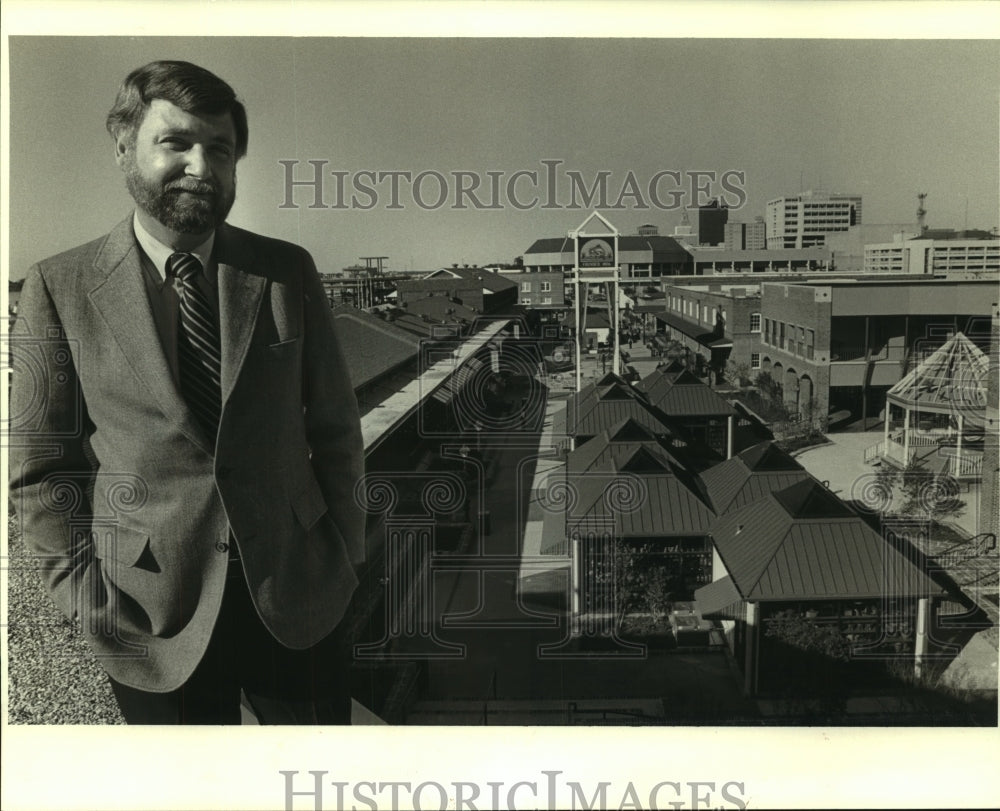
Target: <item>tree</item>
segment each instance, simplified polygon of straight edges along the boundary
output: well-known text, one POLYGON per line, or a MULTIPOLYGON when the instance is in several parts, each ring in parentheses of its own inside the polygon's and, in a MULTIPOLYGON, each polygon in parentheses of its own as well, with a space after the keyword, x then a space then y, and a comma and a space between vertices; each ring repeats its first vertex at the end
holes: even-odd
POLYGON ((937 522, 960 516, 967 505, 957 497, 959 491, 957 482, 949 475, 928 470, 924 461, 913 458, 900 473, 900 488, 903 501, 900 511, 907 516, 919 516, 937 522))
POLYGON ((905 516, 939 522, 959 517, 968 505, 958 497, 959 489, 957 481, 947 474, 934 472, 928 469, 926 461, 915 457, 901 470, 883 462, 876 476, 878 485, 887 496, 890 503, 899 502, 897 513, 905 516))
POLYGON ((667 615, 675 596, 684 586, 677 566, 672 564, 650 544, 639 545, 618 541, 616 545, 616 569, 615 574, 619 608, 623 613, 644 612, 651 614, 656 619, 662 619, 667 615))
POLYGON ((760 373, 757 378, 756 384, 762 397, 774 403, 779 403, 783 402, 783 387, 770 373, 765 371, 760 373))
POLYGON ((729 360, 726 365, 724 374, 725 378, 732 386, 743 387, 750 385, 750 368, 748 363, 739 363, 729 360))

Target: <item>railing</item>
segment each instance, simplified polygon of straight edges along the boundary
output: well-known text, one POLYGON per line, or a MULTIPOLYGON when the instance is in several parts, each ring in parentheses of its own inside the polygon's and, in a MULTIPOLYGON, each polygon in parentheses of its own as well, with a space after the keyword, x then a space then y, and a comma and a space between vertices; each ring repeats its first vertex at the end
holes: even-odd
POLYGON ((885 446, 884 441, 880 441, 865 450, 864 457, 864 461, 866 464, 870 464, 877 460, 881 459, 884 454, 885 446))
POLYGON ((970 456, 953 457, 950 466, 950 471, 951 475, 957 478, 970 477, 981 477, 984 457, 982 455, 970 456))
POLYGON ((916 450, 912 445, 908 451, 905 445, 891 438, 884 443, 883 456, 903 465, 907 465, 916 456, 916 450))
POLYGON ((976 558, 996 552, 997 538, 994 533, 982 533, 974 537, 951 546, 941 554, 935 557, 935 561, 943 567, 952 566, 969 559, 976 558))
MULTIPOLYGON (((923 433, 910 430, 908 445, 911 447, 926 447, 937 446, 942 444, 954 435, 946 432, 936 433, 923 433)), ((899 434, 900 439, 896 441, 901 441, 902 435, 899 434)))

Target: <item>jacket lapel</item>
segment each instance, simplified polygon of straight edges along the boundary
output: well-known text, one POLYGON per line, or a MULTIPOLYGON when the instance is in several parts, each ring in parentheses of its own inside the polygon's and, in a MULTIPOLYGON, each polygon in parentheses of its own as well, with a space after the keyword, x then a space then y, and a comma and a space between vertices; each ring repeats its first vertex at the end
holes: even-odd
POLYGON ((231 394, 243 364, 256 323, 266 283, 265 277, 257 267, 257 260, 245 239, 240 239, 236 229, 224 224, 217 230, 215 256, 218 266, 218 283, 222 363, 221 382, 223 407, 231 394))
POLYGON ((94 265, 100 278, 89 294, 91 301, 104 320, 133 372, 149 390, 163 412, 189 438, 208 452, 212 453, 212 447, 182 397, 174 381, 154 323, 143 279, 139 249, 135 239, 130 215, 111 232, 95 259, 94 265))

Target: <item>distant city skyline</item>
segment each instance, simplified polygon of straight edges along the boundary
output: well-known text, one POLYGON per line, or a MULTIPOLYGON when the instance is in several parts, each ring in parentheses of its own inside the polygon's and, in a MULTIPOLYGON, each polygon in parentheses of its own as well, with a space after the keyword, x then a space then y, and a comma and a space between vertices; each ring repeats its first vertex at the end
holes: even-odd
MULTIPOLYGON (((324 272, 336 272, 368 255, 388 256, 387 269, 431 269, 456 263, 511 262, 537 238, 563 235, 584 220, 590 208, 539 204, 518 209, 503 196, 496 207, 486 184, 491 177, 514 182, 521 203, 532 197, 531 170, 543 184, 548 167, 557 166, 566 200, 571 192, 564 173, 577 173, 586 187, 606 175, 611 203, 622 195, 623 210, 600 208, 624 234, 650 223, 668 236, 681 220, 681 209, 665 210, 648 199, 650 180, 659 174, 663 202, 674 185, 670 173, 739 173, 746 203, 730 212, 731 220, 754 221, 770 199, 811 189, 863 195, 865 223, 915 223, 918 192, 925 192, 928 226, 993 229, 998 219, 998 98, 995 86, 996 44, 978 41, 752 40, 643 40, 213 38, 211 49, 199 38, 118 38, 110 49, 87 37, 11 37, 10 42, 11 112, 10 279, 22 278, 30 263, 104 233, 132 207, 102 123, 119 82, 130 69, 156 58, 181 58, 203 64, 228 80, 247 103, 250 121, 249 155, 239 166, 239 189, 231 223, 306 245, 324 272), (355 194, 360 208, 311 208, 311 190, 297 187, 293 207, 286 207, 286 164, 298 179, 309 176, 310 161, 322 161, 330 206, 337 172, 349 182, 366 171, 380 198, 355 194), (476 192, 489 209, 453 209, 457 173, 483 181, 476 192), (398 206, 392 206, 388 175, 425 173, 422 209, 403 184, 398 206), (636 209, 635 189, 625 190, 631 173, 649 208, 636 209), (438 207, 438 173, 449 185, 449 198, 438 207)), ((725 191, 717 180, 712 196, 725 191)))

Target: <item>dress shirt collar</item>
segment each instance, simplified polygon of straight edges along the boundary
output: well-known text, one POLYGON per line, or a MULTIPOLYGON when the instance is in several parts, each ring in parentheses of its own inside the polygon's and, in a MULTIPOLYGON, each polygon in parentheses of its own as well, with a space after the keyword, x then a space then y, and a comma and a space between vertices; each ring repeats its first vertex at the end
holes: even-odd
MULTIPOLYGON (((161 285, 167 279, 166 267, 169 257, 177 251, 154 238, 142 225, 136 212, 133 216, 133 226, 136 238, 141 248, 157 271, 161 285)), ((211 260, 215 236, 214 229, 207 240, 195 248, 185 252, 195 255, 201 263, 206 279, 214 286, 215 280, 215 267, 211 260)))

